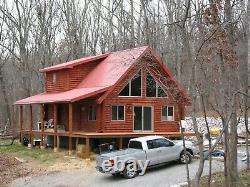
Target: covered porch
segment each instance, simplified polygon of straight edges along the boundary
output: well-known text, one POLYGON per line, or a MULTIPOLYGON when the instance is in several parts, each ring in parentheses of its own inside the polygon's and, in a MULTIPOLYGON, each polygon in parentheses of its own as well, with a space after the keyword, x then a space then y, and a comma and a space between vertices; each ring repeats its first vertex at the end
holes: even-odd
MULTIPOLYGON (((93 88, 78 88, 63 92, 56 92, 44 93, 29 97, 15 102, 19 109, 19 123, 20 141, 22 141, 24 136, 28 138, 30 144, 33 145, 34 140, 40 139, 39 143, 42 148, 47 146, 48 136, 53 141, 51 146, 56 152, 60 147, 60 139, 66 139, 70 156, 72 153, 72 149, 74 146, 72 141, 73 137, 78 143, 78 139, 73 132, 101 132, 101 116, 102 104, 96 104, 96 99, 100 97, 108 88, 100 87, 95 87, 93 88)), ((89 138, 85 137, 86 148, 89 149, 89 138)))
POLYGON ((60 147, 60 139, 66 138, 67 140, 66 144, 67 144, 70 156, 72 153, 72 147, 77 147, 78 142, 78 138, 85 138, 86 147, 89 149, 85 152, 89 152, 90 146, 89 142, 89 138, 86 133, 101 133, 101 104, 96 105, 94 100, 90 100, 71 103, 63 103, 43 104, 39 104, 19 105, 19 123, 20 141, 22 143, 23 137, 28 137, 30 145, 33 145, 35 140, 40 139, 39 146, 42 148, 48 146, 48 138, 52 139, 53 142, 49 144, 56 152, 60 147), (33 108, 39 108, 39 115, 39 119, 34 118, 34 111, 38 112, 38 111, 33 108), (76 146, 72 145, 72 139, 76 137, 76 146), (93 117, 90 120, 89 113, 93 113, 93 117), (96 109, 93 111, 89 111, 92 107, 96 109), (26 116, 24 116, 24 111, 25 113, 26 116), (26 117, 26 120, 23 118, 26 117))

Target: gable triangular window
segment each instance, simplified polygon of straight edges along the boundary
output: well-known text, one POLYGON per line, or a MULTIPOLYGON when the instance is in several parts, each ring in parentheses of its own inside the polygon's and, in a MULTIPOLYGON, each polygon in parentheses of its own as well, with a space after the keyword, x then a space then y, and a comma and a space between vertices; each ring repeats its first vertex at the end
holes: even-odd
POLYGON ((129 82, 123 89, 119 94, 119 96, 141 96, 141 69, 129 82))
POLYGON ((147 72, 146 83, 146 96, 149 97, 167 97, 166 93, 164 91, 161 87, 154 79, 149 72, 148 74, 147 72))

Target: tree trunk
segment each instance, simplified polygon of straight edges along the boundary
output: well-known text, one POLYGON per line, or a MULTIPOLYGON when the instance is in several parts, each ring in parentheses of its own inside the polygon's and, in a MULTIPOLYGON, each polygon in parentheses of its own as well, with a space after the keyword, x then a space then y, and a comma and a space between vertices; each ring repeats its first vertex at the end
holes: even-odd
MULTIPOLYGON (((245 83, 245 92, 248 96, 248 92, 249 76, 249 67, 248 67, 250 64, 250 23, 249 25, 250 19, 250 0, 248 0, 247 10, 246 27, 247 45, 246 43, 247 55, 246 66, 244 70, 245 70, 244 77, 246 78, 244 78, 246 82, 245 83)), ((248 97, 244 97, 244 116, 245 120, 246 134, 246 148, 247 166, 247 170, 250 170, 249 161, 249 150, 248 146, 249 144, 248 137, 249 139, 248 122, 248 97)))
POLYGON ((6 87, 6 84, 3 78, 3 71, 1 67, 0 68, 0 84, 3 96, 4 102, 4 107, 6 111, 7 115, 7 120, 9 120, 10 124, 11 127, 12 125, 12 119, 11 112, 11 108, 9 104, 9 100, 6 87))

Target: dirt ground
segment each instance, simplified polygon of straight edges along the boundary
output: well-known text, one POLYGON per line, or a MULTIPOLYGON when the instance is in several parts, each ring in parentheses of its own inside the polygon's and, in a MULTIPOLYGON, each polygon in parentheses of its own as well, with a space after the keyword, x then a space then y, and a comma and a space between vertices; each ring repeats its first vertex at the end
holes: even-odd
POLYGON ((48 175, 55 172, 60 171, 69 171, 77 169, 82 169, 82 168, 86 169, 95 167, 94 166, 94 162, 93 161, 85 160, 73 157, 67 156, 63 156, 55 162, 51 164, 45 163, 41 163, 41 162, 34 159, 29 158, 29 159, 15 156, 15 154, 11 154, 7 153, 9 154, 0 154, 0 187, 4 187, 6 186, 13 181, 18 178, 22 178, 26 177, 26 181, 34 177, 42 175, 48 175))
POLYGON ((1 154, 0 157, 0 182, 1 186, 3 186, 15 179, 17 178, 26 176, 32 173, 32 168, 27 166, 13 156, 6 154, 1 154))

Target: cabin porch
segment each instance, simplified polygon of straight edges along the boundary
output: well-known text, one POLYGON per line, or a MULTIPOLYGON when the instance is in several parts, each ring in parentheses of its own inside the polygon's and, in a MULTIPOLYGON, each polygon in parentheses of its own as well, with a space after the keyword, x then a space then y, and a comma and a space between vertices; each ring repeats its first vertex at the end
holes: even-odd
MULTIPOLYGON (((60 146, 60 139, 66 136, 67 140, 67 145, 69 150, 69 154, 71 154, 72 147, 72 139, 75 138, 78 133, 95 132, 100 132, 101 126, 100 128, 101 105, 95 104, 94 99, 91 98, 85 101, 84 100, 72 103, 59 103, 25 104, 19 105, 19 121, 20 143, 24 137, 28 138, 30 144, 33 145, 35 139, 40 139, 40 147, 46 147, 48 142, 46 141, 48 138, 53 139, 53 143, 50 143, 56 152, 60 146), (89 111, 92 106, 96 106, 94 111, 89 111), (90 118, 89 114, 94 114, 90 118)), ((85 138, 87 145, 89 140, 85 138)), ((82 139, 84 137, 81 135, 82 139)))
MULTIPOLYGON (((102 117, 102 105, 95 104, 94 99, 92 100, 75 102, 76 103, 62 103, 40 104, 35 104, 19 105, 19 121, 20 143, 23 139, 23 137, 27 137, 32 146, 35 140, 40 139, 39 144, 40 148, 48 147, 48 138, 52 139, 51 145, 54 149, 54 151, 58 151, 60 147, 68 149, 69 156, 76 149, 79 143, 85 143, 87 158, 90 154, 91 148, 91 142, 95 140, 100 141, 107 139, 115 139, 118 148, 120 149, 127 144, 125 144, 125 140, 129 138, 150 135, 159 135, 171 138, 181 138, 181 132, 121 132, 103 133, 101 121, 102 117), (89 106, 96 106, 95 116, 94 114, 91 119, 89 119, 89 106), (34 116, 35 111, 40 114, 38 120, 34 116), (66 144, 62 145, 62 140, 66 140, 66 144), (47 123, 49 121, 53 121, 53 125, 47 123), (23 117, 27 117, 26 121, 23 117), (25 111, 26 116, 23 115, 25 111)), ((194 133, 184 132, 183 136, 194 136, 194 133)))

